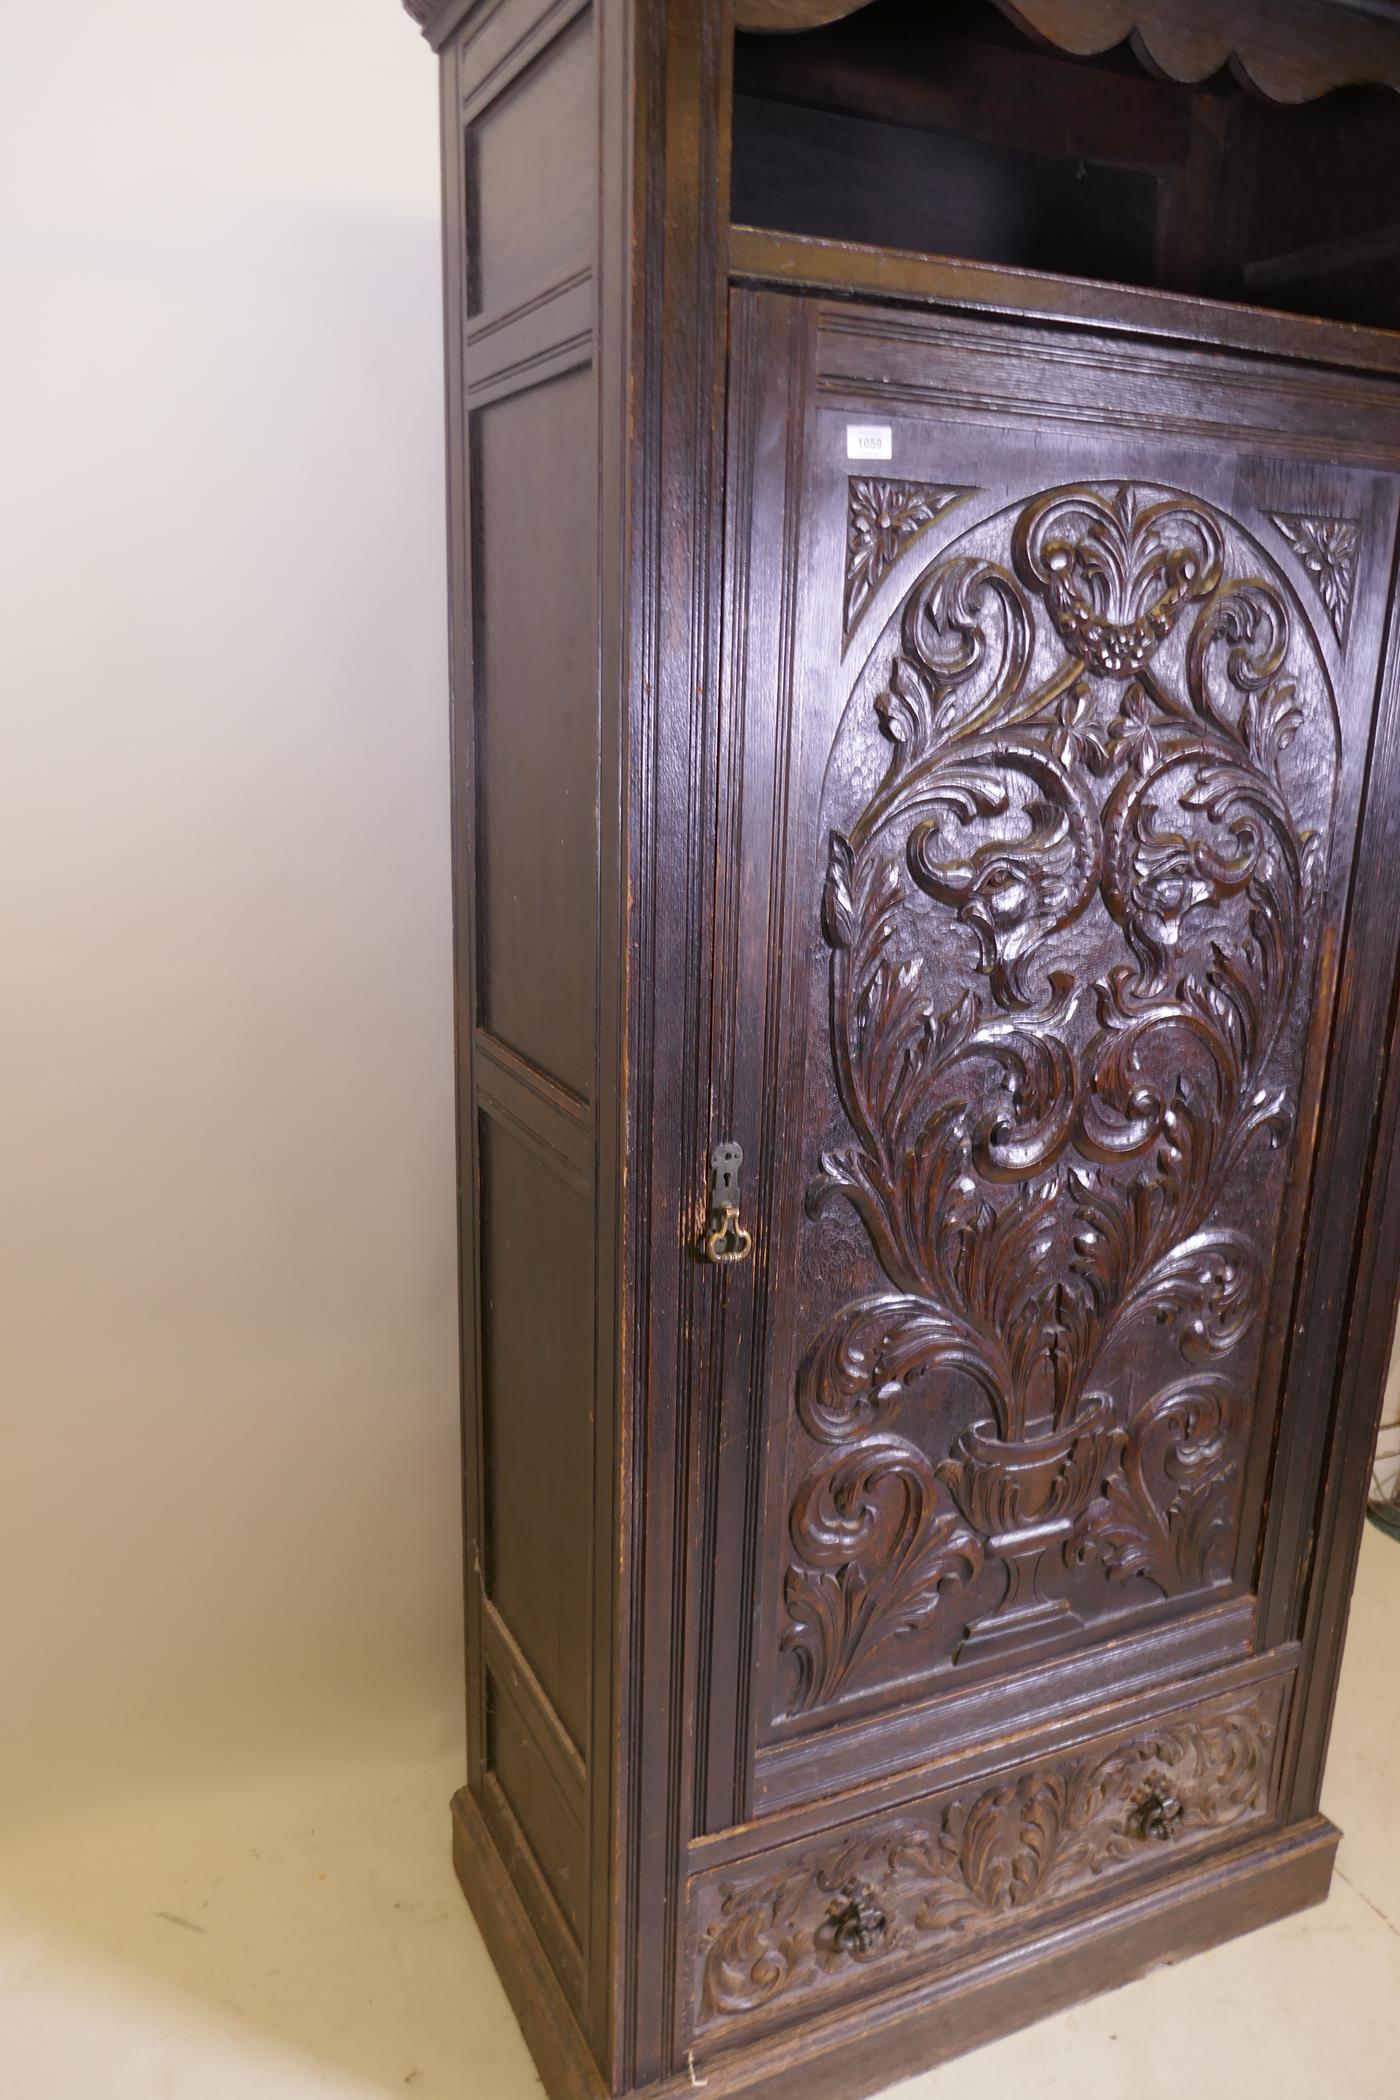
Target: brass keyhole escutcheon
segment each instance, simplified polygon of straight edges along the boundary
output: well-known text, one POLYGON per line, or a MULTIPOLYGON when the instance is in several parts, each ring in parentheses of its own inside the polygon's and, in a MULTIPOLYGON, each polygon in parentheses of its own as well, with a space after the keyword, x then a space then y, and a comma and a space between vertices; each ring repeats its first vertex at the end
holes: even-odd
POLYGON ((752 1251, 753 1237, 740 1223, 738 1176, 743 1157, 741 1146, 731 1141, 714 1147, 711 1157, 709 1206, 703 1241, 703 1255, 708 1262, 718 1265, 744 1261, 752 1251))

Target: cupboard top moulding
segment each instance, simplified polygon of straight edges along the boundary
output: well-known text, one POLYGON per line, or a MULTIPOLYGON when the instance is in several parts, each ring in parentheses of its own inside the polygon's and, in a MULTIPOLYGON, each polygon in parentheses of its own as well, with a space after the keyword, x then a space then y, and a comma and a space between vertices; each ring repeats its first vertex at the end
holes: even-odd
POLYGON ((553 2100, 844 2100, 1326 1893, 1337 1834, 1320 1811, 1322 1770, 1400 1273, 1400 596, 1400 12, 1379 0, 1015 0, 409 0, 441 63, 468 1730, 466 1784, 452 1804, 457 1869, 553 2100))
MULTIPOLYGON (((1391 0, 994 0, 1007 19, 1069 54, 1098 55, 1128 41, 1145 65, 1180 83, 1201 82, 1229 64, 1265 96, 1288 103, 1306 100, 1347 84, 1374 83, 1400 89, 1400 16, 1391 0)), ((859 11, 862 0, 735 0, 736 27, 762 31, 797 32, 833 23, 859 11)), ((930 22, 940 13, 939 0, 925 0, 930 22)))
MULTIPOLYGON (((1200 82, 1230 64, 1261 93, 1281 102, 1303 101, 1348 84, 1384 84, 1400 91, 1400 10, 1393 0, 993 0, 1009 21, 1065 52, 1082 56, 1100 54, 1129 41, 1145 65, 1180 83, 1200 82)), ((828 25, 860 11, 870 0, 732 0, 732 25, 741 30, 794 33, 828 25)), ((437 44, 468 11, 464 0, 403 0, 407 12, 437 44)), ((940 12, 940 0, 924 0, 931 23, 940 12)))

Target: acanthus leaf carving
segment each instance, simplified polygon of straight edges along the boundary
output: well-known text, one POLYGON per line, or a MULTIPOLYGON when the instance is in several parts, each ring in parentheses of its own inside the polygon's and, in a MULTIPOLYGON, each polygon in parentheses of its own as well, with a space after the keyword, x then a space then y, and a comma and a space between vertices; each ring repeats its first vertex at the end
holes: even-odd
POLYGON ((797 1656, 802 1676, 801 1704, 814 1706, 829 1699, 844 1669, 859 1664, 891 1637, 917 1629, 934 1611, 945 1586, 970 1578, 982 1563, 982 1540, 950 1514, 932 1514, 936 1480, 926 1458, 914 1447, 894 1437, 866 1437, 832 1465, 808 1477, 789 1518, 797 1559, 788 1572, 786 1598, 789 1625, 784 1644, 797 1656))
POLYGON ((1267 1813, 1282 1690, 1276 1680, 1164 1718, 1111 1744, 1043 1759, 1015 1772, 958 1790, 772 1868, 762 1867, 711 1884, 700 1942, 698 2026, 754 2012, 875 1964, 884 1967, 960 1954, 969 1944, 1052 1907, 1105 1874, 1155 1862, 1158 1839, 1188 1849, 1267 1813), (853 1912, 866 1929, 847 1929, 853 1912))
POLYGON ((1357 520, 1332 516, 1318 516, 1272 512, 1269 519, 1289 545, 1307 575, 1323 605, 1339 643, 1344 649, 1348 638, 1360 544, 1360 526, 1357 520))
POLYGON ((1157 1394, 1132 1416, 1119 1463, 1106 1477, 1103 1495, 1084 1509, 1068 1549, 1083 1561, 1097 1554, 1114 1580, 1144 1573, 1165 1595, 1208 1586, 1217 1570, 1222 1546, 1228 1547, 1232 1497, 1237 1473, 1238 1396, 1226 1380, 1206 1372, 1157 1394))
POLYGON ((1307 723, 1286 596, 1264 575, 1230 573, 1227 526, 1195 497, 1126 486, 1047 490, 1002 526, 1009 558, 955 544, 911 590, 875 715, 889 751, 883 777, 829 840, 823 904, 834 1082, 850 1141, 827 1149, 807 1198, 812 1218, 839 1197, 860 1217, 887 1287, 845 1305, 810 1343, 799 1374, 798 1419, 818 1448, 792 1503, 784 1644, 800 1665, 789 1710, 803 1712, 861 1687, 895 1639, 938 1622, 943 1599, 975 1590, 982 1607, 943 1643, 956 1661, 1058 1637, 1078 1622, 1055 1566, 1169 1597, 1228 1577, 1248 1404, 1223 1365, 1256 1328, 1266 1264, 1246 1220, 1219 1215, 1254 1158, 1288 1137, 1295 1102, 1274 1068, 1307 958, 1327 829, 1295 814, 1290 754, 1307 723), (962 1395, 963 1427, 932 1457, 886 1418, 950 1390, 962 1395), (1119 1390, 1124 1348, 1155 1332, 1180 1365, 1146 1392, 1119 1390), (929 960, 948 937, 970 941, 971 981, 929 960), (1065 935, 1088 922, 1098 971, 1086 979, 1065 935))
POLYGON ((848 481, 845 588, 843 602, 843 634, 848 638, 881 582, 911 544, 973 490, 966 488, 862 476, 848 481))

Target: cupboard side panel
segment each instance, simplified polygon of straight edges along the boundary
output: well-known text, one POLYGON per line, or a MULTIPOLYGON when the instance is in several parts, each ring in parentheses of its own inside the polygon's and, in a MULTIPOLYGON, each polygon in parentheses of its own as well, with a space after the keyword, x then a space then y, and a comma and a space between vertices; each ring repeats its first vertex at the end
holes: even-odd
POLYGON ((583 2017, 589 1993, 594 1655, 595 1296, 598 911, 598 457, 594 309, 598 132, 594 9, 578 0, 507 0, 471 11, 443 57, 453 708, 453 805, 470 1790, 522 1911, 574 2010, 583 2017))

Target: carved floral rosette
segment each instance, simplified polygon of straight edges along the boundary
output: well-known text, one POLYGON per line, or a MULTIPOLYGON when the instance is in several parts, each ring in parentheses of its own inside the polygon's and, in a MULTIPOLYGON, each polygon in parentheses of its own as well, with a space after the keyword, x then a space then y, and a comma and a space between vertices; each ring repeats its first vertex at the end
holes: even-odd
POLYGON ((697 1894, 697 2033, 739 2015, 786 2011, 815 1987, 831 1996, 846 1982, 893 1976, 904 1966, 952 1961, 1113 1879, 1178 1858, 1267 1817, 1283 1692, 1278 1679, 1164 1718, 1114 1742, 1060 1755, 961 1788, 845 1836, 709 1878, 697 1894), (853 1914, 870 1920, 869 1929, 854 1935, 848 1927, 853 1914))
POLYGON ((1055 487, 964 532, 925 564, 858 681, 835 740, 824 797, 828 1141, 811 1184, 801 1263, 807 1342, 798 1381, 782 1644, 789 1661, 787 1712, 810 1712, 908 1671, 1021 1655, 1101 1618, 1229 1580, 1275 1232, 1299 1093, 1337 766, 1337 718, 1323 657, 1293 588, 1244 528, 1195 497, 1157 486, 1055 487))

